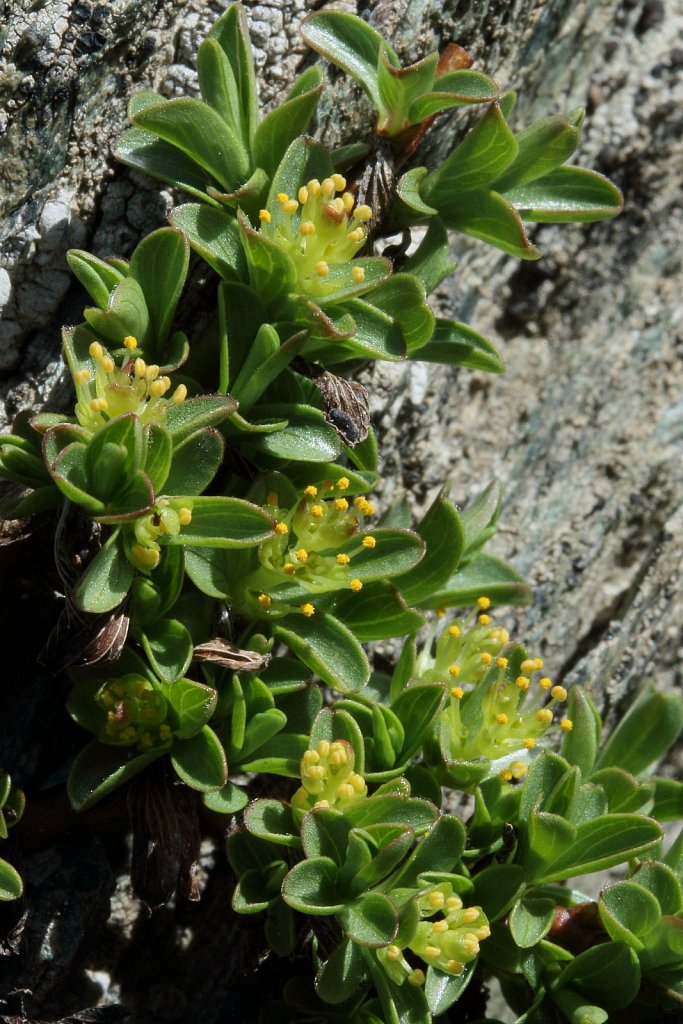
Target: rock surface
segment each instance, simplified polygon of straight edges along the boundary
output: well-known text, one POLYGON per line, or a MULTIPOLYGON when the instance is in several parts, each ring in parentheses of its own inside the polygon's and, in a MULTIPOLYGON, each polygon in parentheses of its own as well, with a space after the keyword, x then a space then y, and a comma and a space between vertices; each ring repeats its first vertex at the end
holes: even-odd
MULTIPOLYGON (((680 686, 683 467, 683 308, 680 289, 682 214, 677 193, 683 146, 683 13, 676 0, 413 0, 409 1, 358 5, 404 56, 415 57, 455 39, 504 86, 520 89, 516 123, 585 103, 589 111, 579 162, 609 174, 625 192, 626 212, 608 225, 540 227, 533 238, 546 257, 523 265, 478 243, 455 242, 461 266, 439 293, 440 308, 488 334, 506 356, 507 374, 499 378, 418 365, 377 367, 369 378, 374 418, 382 443, 384 499, 406 487, 420 506, 447 479, 455 499, 464 504, 496 476, 506 485, 506 501, 495 549, 527 575, 534 588, 534 606, 506 616, 558 681, 588 685, 601 705, 615 714, 642 674, 652 674, 662 687, 680 686)), ((59 359, 59 326, 79 319, 84 295, 67 273, 65 250, 78 245, 103 256, 128 254, 142 235, 163 221, 172 197, 156 184, 113 163, 109 147, 125 123, 125 101, 132 91, 153 87, 170 96, 196 90, 193 60, 198 43, 226 4, 221 0, 113 0, 107 3, 9 0, 0 27, 0 395, 8 419, 21 409, 66 401, 59 359)), ((121 884, 114 897, 114 916, 105 928, 97 901, 87 915, 57 897, 22 938, 24 968, 11 956, 0 967, 0 997, 17 987, 35 988, 26 1005, 37 1015, 72 1012, 96 1001, 104 984, 109 1002, 123 1001, 138 1024, 176 1020, 191 1024, 253 1019, 260 991, 280 984, 271 961, 246 984, 240 979, 260 954, 258 930, 226 913, 224 872, 219 856, 202 902, 146 918, 121 884), (47 942, 51 915, 60 917, 67 941, 47 942)), ((308 57, 298 35, 299 19, 315 5, 298 0, 247 3, 264 103, 276 98, 308 57)), ((38 889, 67 874, 65 857, 81 856, 87 885, 106 893, 110 880, 98 845, 69 842, 31 855, 24 868, 38 889)), ((341 133, 350 112, 357 136, 371 121, 360 92, 331 72, 336 92, 319 117, 327 136, 341 133)), ((15 694, 15 751, 51 736, 52 718, 22 711, 15 694)), ((442 117, 429 142, 434 153, 450 150, 460 128, 458 117, 442 117)), ((109 858, 122 864, 126 853, 112 841, 109 858)), ((29 777, 37 770, 35 757, 22 761, 29 777)))

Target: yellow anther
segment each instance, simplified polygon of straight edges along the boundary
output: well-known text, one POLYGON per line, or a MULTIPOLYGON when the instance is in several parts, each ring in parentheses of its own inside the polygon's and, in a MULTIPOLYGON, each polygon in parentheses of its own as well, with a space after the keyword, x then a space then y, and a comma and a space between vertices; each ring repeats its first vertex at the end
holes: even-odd
POLYGON ((353 195, 349 192, 344 192, 342 197, 347 215, 351 213, 355 201, 353 195))
POLYGON ((341 552, 336 555, 336 560, 339 565, 347 565, 350 563, 351 559, 349 555, 345 553, 341 552))
POLYGON ((500 772, 500 777, 503 781, 507 782, 511 782, 513 778, 512 772, 509 770, 504 770, 500 772))
POLYGON ((300 610, 304 616, 309 617, 314 616, 315 610, 314 605, 310 603, 306 603, 300 606, 300 610))
POLYGON ((364 282, 365 278, 365 268, 357 266, 352 269, 352 277, 353 281, 357 284, 364 282))
POLYGON ((292 215, 298 210, 299 206, 298 200, 291 199, 283 204, 282 209, 286 215, 292 215))
POLYGON ((453 677, 457 677, 460 673, 460 667, 456 664, 454 664, 449 667, 449 674, 453 677))
POLYGON ((571 731, 573 728, 573 722, 570 718, 561 719, 560 726, 564 731, 571 731))
POLYGON ((422 987, 425 983, 425 974, 420 968, 415 969, 408 975, 407 980, 409 984, 415 987, 422 987))
POLYGON ((395 962, 401 959, 402 955, 402 951, 400 947, 396 945, 391 945, 387 947, 386 954, 387 959, 395 962))
POLYGON ((323 197, 328 198, 334 194, 335 190, 335 184, 333 178, 325 178, 321 183, 321 189, 323 197))
POLYGON ((277 522, 275 528, 275 533, 279 536, 286 536, 289 532, 289 528, 287 524, 283 522, 277 522))
POLYGON ((341 215, 346 213, 345 205, 341 197, 338 197, 331 201, 330 205, 337 213, 341 215))
POLYGON ((304 490, 304 494, 309 497, 313 497, 317 496, 318 490, 314 485, 308 485, 304 490))
POLYGON ((441 920, 434 922, 432 926, 432 933, 440 934, 449 930, 449 924, 445 919, 441 919, 441 920))
POLYGON ((363 538, 362 542, 362 546, 369 549, 374 549, 376 546, 376 537, 369 535, 363 538))
POLYGON ((483 614, 478 617, 478 623, 485 626, 491 624, 491 619, 488 615, 483 614))
POLYGON ((355 792, 352 786, 347 783, 342 783, 337 790, 337 794, 340 799, 345 800, 351 799, 355 796, 355 792))
POLYGON ((552 687, 552 683, 551 679, 547 677, 542 677, 539 681, 540 686, 544 689, 549 689, 552 687))
POLYGON ((530 682, 529 678, 525 676, 518 676, 515 682, 519 690, 525 691, 529 688, 530 682))
POLYGON ((334 503, 336 510, 340 511, 344 511, 348 510, 349 506, 348 501, 344 498, 336 498, 334 503))
POLYGON ((133 336, 126 336, 123 340, 122 345, 129 350, 133 350, 138 347, 138 343, 137 339, 133 336))
POLYGON ((349 581, 349 586, 352 591, 357 592, 361 590, 363 586, 363 584, 361 580, 357 578, 354 578, 349 581))
POLYGON ((322 518, 324 514, 324 506, 317 504, 311 505, 311 515, 315 518, 322 518))
POLYGON ((322 740, 318 742, 316 749, 320 757, 328 757, 330 750, 330 744, 328 740, 322 740))
POLYGON ((374 505, 370 502, 366 501, 361 508, 362 513, 366 516, 371 516, 376 513, 376 509, 374 505))
POLYGON ((286 562, 283 568, 284 573, 288 575, 294 575, 296 571, 296 567, 294 563, 286 562))
POLYGON ((333 173, 331 176, 332 181, 336 190, 342 192, 346 187, 346 180, 341 174, 337 173, 333 173))
POLYGON ((348 756, 345 749, 332 749, 329 758, 329 763, 334 766, 338 767, 344 765, 348 762, 348 756))
POLYGON ((531 674, 537 670, 536 659, 527 659, 522 662, 520 667, 522 672, 527 674, 531 674))
POLYGON ((140 736, 139 740, 139 744, 142 749, 149 749, 153 746, 153 742, 150 732, 145 732, 140 736))
POLYGON ((478 919, 480 913, 479 908, 471 907, 464 910, 462 917, 462 922, 467 924, 468 923, 472 923, 478 919))
POLYGON ((489 598, 485 596, 480 596, 477 600, 477 604, 480 609, 485 610, 489 608, 491 603, 489 598))
POLYGON ((272 600, 269 594, 261 593, 258 598, 258 602, 260 606, 264 609, 270 607, 272 600))
POLYGON ((192 513, 190 509, 186 507, 181 507, 178 511, 178 516, 179 522, 181 526, 186 526, 190 524, 192 520, 192 513))
POLYGON ((322 278, 327 276, 329 273, 329 267, 328 263, 324 260, 320 260, 315 264, 314 268, 316 275, 322 278))
POLYGON ((489 937, 491 933, 490 929, 487 925, 483 925, 474 932, 478 940, 482 940, 489 937))
POLYGON ((94 398, 89 404, 91 410, 96 411, 105 411, 108 406, 106 399, 102 398, 94 398))
POLYGON ((321 765, 313 765, 306 768, 304 773, 308 779, 315 781, 319 781, 323 779, 325 775, 325 768, 321 765))
POLYGON ((451 688, 450 693, 453 698, 460 700, 464 695, 464 691, 462 687, 457 686, 451 688))
POLYGON ((166 389, 163 382, 163 379, 157 379, 159 380, 152 381, 149 386, 148 390, 150 397, 162 397, 166 389))
POLYGON ((503 713, 499 713, 496 717, 496 722, 500 725, 507 725, 509 720, 507 714, 503 713))
POLYGON ((261 222, 266 223, 271 223, 272 217, 269 211, 265 209, 261 209, 259 212, 259 218, 261 222))
POLYGON ((452 625, 448 627, 448 635, 452 638, 456 638, 460 637, 461 633, 461 629, 456 625, 452 625))
POLYGON ((432 909, 437 910, 441 909, 443 907, 445 900, 444 894, 439 890, 435 890, 429 894, 428 899, 429 904, 432 909))
POLYGON ((101 363, 102 369, 107 373, 112 373, 115 365, 114 361, 111 357, 107 355, 102 358, 101 363))
POLYGON ((567 696, 567 690, 563 687, 559 685, 555 685, 551 690, 551 696, 556 700, 562 702, 566 700, 567 696))
POLYGON ((479 949, 479 943, 476 935, 472 932, 465 934, 463 942, 469 954, 477 953, 479 949))
POLYGON ((308 552, 304 548, 300 548, 294 553, 298 561, 305 562, 308 557, 308 552))
POLYGON ((534 737, 529 737, 524 739, 524 747, 527 749, 532 749, 536 746, 536 741, 534 737))
POLYGON ((90 378, 90 374, 88 370, 83 369, 76 372, 74 376, 75 383, 79 385, 87 384, 90 378))
POLYGON ((489 637, 497 639, 502 645, 507 644, 510 638, 509 632, 503 627, 497 627, 489 633, 489 637))
POLYGON ((426 959, 435 959, 439 957, 441 953, 441 951, 439 947, 429 945, 425 947, 425 951, 424 951, 426 959))
POLYGON ((538 721, 545 724, 549 724, 552 720, 553 715, 552 711, 548 708, 544 708, 537 711, 536 716, 538 721))
POLYGON ((330 806, 329 800, 323 799, 318 801, 313 805, 313 809, 328 809, 330 806))
POLYGON ((282 204, 286 203, 289 199, 289 195, 283 192, 279 192, 276 197, 278 203, 282 204))
POLYGON ((305 221, 300 224, 299 230, 299 234, 305 237, 310 236, 316 233, 316 225, 311 221, 305 221))
POLYGON ((480 659, 483 664, 489 665, 492 660, 492 656, 489 652, 485 652, 480 655, 480 659))
POLYGON ((185 384, 180 384, 175 390, 171 400, 175 404, 180 404, 186 400, 187 394, 187 388, 185 384))
POLYGON ((435 610, 436 617, 440 619, 445 617, 446 613, 446 609, 441 607, 435 610))
POLYGON ((310 179, 307 184, 307 190, 310 197, 315 198, 320 194, 321 189, 321 185, 319 179, 310 179))
POLYGON ((366 498, 363 496, 357 496, 353 501, 354 507, 360 509, 362 505, 366 502, 366 498))
POLYGON ((518 780, 522 779, 528 773, 528 766, 526 762, 521 761, 517 761, 510 764, 510 769, 514 778, 518 780))
POLYGON ((366 223, 372 218, 373 214, 372 209, 367 205, 361 205, 356 208, 354 215, 355 218, 362 223, 366 223))
POLYGON ((146 370, 145 377, 148 382, 152 382, 158 378, 160 373, 160 368, 158 364, 148 364, 146 370))
POLYGON ((356 792, 361 793, 366 790, 366 784, 364 778, 360 775, 356 773, 352 773, 349 777, 348 781, 350 785, 352 785, 356 792))
POLYGON ((350 485, 350 480, 346 477, 342 475, 337 482, 336 486, 338 490, 344 491, 348 489, 350 485))
POLYGON ((147 370, 147 366, 145 362, 142 358, 139 357, 134 360, 134 370, 135 376, 141 379, 146 377, 147 370))
POLYGON ((362 241, 365 237, 365 233, 362 228, 357 228, 349 232, 348 232, 346 237, 348 242, 355 243, 362 241))
POLYGON ((534 659, 537 671, 543 668, 543 664, 544 664, 542 659, 538 657, 534 659))
POLYGON ((300 203, 304 204, 308 201, 309 195, 308 190, 305 186, 301 186, 298 191, 297 195, 300 203))
POLYGON ((313 750, 307 750, 304 754, 302 759, 304 763, 308 765, 317 764, 320 759, 320 755, 317 751, 313 750))
POLYGON ((98 341, 93 341, 90 345, 88 350, 90 355, 97 361, 101 360, 104 356, 104 350, 102 345, 98 341))
POLYGON ((462 907, 462 900, 457 896, 454 895, 447 898, 446 903, 447 910, 450 912, 454 912, 460 910, 462 907))
POLYGON ((501 669, 506 669, 508 666, 508 659, 504 657, 499 657, 496 662, 496 666, 501 669))
POLYGON ((463 964, 458 961, 454 959, 450 959, 447 963, 446 967, 448 972, 455 975, 459 975, 463 973, 464 969, 463 964))
POLYGON ((159 730, 159 734, 162 741, 166 741, 171 738, 172 732, 171 728, 165 723, 160 726, 159 730))

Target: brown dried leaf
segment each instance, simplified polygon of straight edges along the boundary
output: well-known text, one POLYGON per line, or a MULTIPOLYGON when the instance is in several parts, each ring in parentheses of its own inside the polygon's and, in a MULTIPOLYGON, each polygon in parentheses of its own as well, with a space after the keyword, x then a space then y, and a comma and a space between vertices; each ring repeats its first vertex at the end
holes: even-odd
POLYGON ((318 370, 313 377, 313 382, 319 390, 323 398, 325 419, 335 430, 346 445, 353 447, 363 442, 367 437, 370 424, 369 401, 366 389, 360 384, 335 375, 327 371, 318 370))
POLYGON ((239 671, 257 671, 268 665, 271 659, 271 654, 263 654, 253 651, 241 649, 228 641, 218 637, 194 647, 194 659, 202 661, 206 661, 239 671))

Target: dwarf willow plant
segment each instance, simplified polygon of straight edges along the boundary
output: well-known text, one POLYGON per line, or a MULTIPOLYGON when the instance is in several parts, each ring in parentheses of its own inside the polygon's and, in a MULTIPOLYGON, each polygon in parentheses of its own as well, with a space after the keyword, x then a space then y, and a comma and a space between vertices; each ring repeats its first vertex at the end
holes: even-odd
MULTIPOLYGON (((522 221, 593 221, 619 213, 619 191, 597 173, 564 164, 578 144, 583 112, 543 119, 516 134, 507 123, 514 103, 454 45, 404 68, 388 43, 362 20, 337 11, 310 15, 303 30, 309 44, 358 80, 377 110, 377 137, 332 150, 307 134, 324 84, 320 68, 307 69, 280 105, 261 117, 245 14, 233 3, 198 49, 200 100, 143 93, 130 100, 131 127, 116 144, 118 159, 191 195, 125 260, 71 251, 68 263, 91 298, 82 324, 64 329, 62 350, 76 390, 73 412, 23 415, 0 441, 5 517, 49 517, 65 607, 41 658, 56 671, 71 672, 68 712, 92 737, 69 766, 68 791, 74 809, 85 810, 137 776, 129 794, 134 833, 133 881, 148 903, 162 902, 187 880, 187 854, 166 853, 160 822, 195 820, 199 800, 211 813, 244 815, 228 840, 236 912, 262 914, 269 945, 284 957, 307 945, 315 968, 314 988, 294 978, 263 1018, 426 1024, 460 999, 472 979, 496 975, 520 1021, 598 1023, 628 1008, 629 1019, 652 1019, 683 1000, 682 835, 664 852, 660 821, 681 817, 683 785, 647 773, 675 740, 683 719, 682 703, 645 685, 613 735, 603 742, 599 715, 586 692, 557 685, 493 617, 493 605, 524 603, 530 591, 513 569, 483 551, 496 529, 501 497, 495 481, 462 512, 442 490, 416 524, 404 499, 385 509, 371 494, 380 477, 365 388, 342 375, 364 360, 419 360, 499 374, 504 362, 490 341, 465 324, 435 316, 426 298, 456 266, 448 255, 448 227, 525 259, 539 258, 522 221), (440 166, 420 166, 418 145, 437 113, 460 105, 483 110, 440 166), (596 904, 566 882, 623 863, 627 878, 605 888, 596 904), (467 822, 442 808, 444 786, 470 800, 467 822), (391 670, 366 644, 390 639, 399 653, 391 670), (406 241, 391 261, 382 240, 398 231, 406 241), (164 856, 163 881, 152 880, 164 856)), ((18 818, 22 800, 4 777, 2 823, 18 818)), ((0 898, 18 897, 22 882, 2 860, 0 898)))

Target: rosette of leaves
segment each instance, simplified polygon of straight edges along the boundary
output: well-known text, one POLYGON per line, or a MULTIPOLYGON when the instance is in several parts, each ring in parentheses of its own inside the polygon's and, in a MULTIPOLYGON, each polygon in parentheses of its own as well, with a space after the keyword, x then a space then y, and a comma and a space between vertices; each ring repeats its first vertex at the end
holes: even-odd
POLYGON ((217 208, 227 206, 255 212, 285 151, 293 139, 305 131, 314 115, 322 91, 322 76, 318 68, 310 68, 301 75, 281 104, 261 119, 259 115, 257 85, 247 24, 242 5, 234 2, 216 23, 198 49, 197 64, 202 99, 186 98, 167 99, 158 93, 142 92, 131 99, 128 111, 133 127, 120 138, 115 151, 119 160, 184 190, 217 208))
MULTIPOLYGON (((3 768, 0 772, 0 840, 7 838, 9 829, 18 823, 22 816, 25 804, 25 798, 22 790, 12 786, 10 775, 3 768)), ((0 857, 0 901, 9 901, 19 898, 23 891, 23 883, 21 877, 14 867, 4 859, 0 857)))

